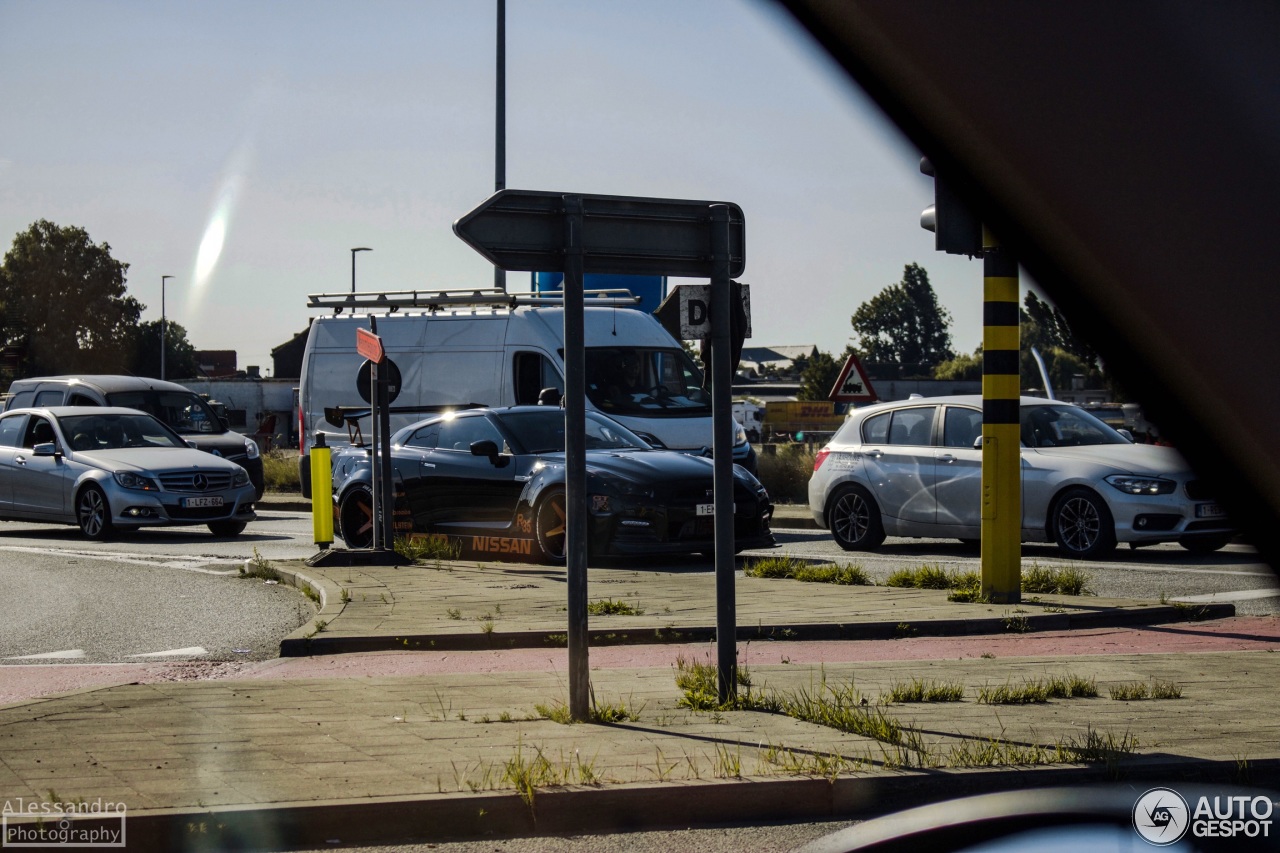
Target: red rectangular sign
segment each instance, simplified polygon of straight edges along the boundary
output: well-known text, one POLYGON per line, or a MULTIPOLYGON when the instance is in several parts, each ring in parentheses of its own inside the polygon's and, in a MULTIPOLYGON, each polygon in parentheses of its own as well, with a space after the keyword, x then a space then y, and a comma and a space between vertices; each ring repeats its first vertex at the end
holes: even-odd
POLYGON ((384 357, 384 351, 380 337, 365 329, 357 328, 356 333, 356 348, 358 353, 374 363, 381 363, 384 357))

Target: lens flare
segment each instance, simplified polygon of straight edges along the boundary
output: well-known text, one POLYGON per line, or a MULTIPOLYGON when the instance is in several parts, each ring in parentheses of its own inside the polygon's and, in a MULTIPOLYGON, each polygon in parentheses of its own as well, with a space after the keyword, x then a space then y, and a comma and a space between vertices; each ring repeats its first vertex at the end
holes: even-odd
POLYGON ((219 210, 217 214, 209 224, 201 241, 197 255, 194 282, 197 288, 203 287, 215 268, 222 251, 225 242, 226 230, 225 211, 219 210))

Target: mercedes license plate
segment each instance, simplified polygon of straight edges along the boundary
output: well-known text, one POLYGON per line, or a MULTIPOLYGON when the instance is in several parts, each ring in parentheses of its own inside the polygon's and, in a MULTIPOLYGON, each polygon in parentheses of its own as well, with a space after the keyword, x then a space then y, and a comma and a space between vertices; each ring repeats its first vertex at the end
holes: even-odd
POLYGON ((190 497, 182 499, 181 503, 184 508, 197 508, 220 507, 224 505, 223 497, 219 496, 205 496, 201 497, 190 497))
POLYGON ((714 504, 698 504, 696 507, 696 516, 714 516, 714 504))
POLYGON ((1196 518, 1214 518, 1224 516, 1225 513, 1218 504, 1199 504, 1196 508, 1196 518))

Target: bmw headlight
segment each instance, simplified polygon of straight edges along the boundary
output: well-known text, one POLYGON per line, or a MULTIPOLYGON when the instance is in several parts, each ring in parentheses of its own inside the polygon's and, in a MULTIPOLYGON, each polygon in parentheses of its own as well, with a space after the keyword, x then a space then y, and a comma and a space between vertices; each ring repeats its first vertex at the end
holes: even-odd
POLYGON ((1113 475, 1105 478, 1110 485, 1125 493, 1133 495, 1151 495, 1168 494, 1174 492, 1177 484, 1173 481, 1157 477, 1148 477, 1129 475, 1113 475))
POLYGON ((150 478, 128 471, 114 472, 114 477, 117 483, 124 488, 151 491, 158 491, 159 488, 156 482, 150 478))
POLYGON ((259 458, 260 453, 258 444, 253 440, 245 437, 245 449, 247 458, 251 460, 259 458))
POLYGON ((242 468, 238 468, 233 477, 233 486, 237 487, 241 487, 249 484, 250 480, 248 472, 242 468))
POLYGON ((747 437, 745 429, 735 421, 734 444, 735 447, 739 447, 747 443, 747 437))

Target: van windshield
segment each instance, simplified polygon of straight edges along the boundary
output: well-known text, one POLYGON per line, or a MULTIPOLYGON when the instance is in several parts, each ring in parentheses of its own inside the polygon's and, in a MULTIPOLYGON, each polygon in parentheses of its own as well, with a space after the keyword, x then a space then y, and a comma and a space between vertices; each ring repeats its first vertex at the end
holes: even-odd
POLYGON ((225 431, 220 421, 204 401, 194 393, 173 391, 147 391, 116 392, 107 396, 110 405, 138 409, 150 413, 180 434, 198 434, 220 433, 225 431))
POLYGON ((595 407, 608 414, 649 416, 676 415, 710 415, 710 396, 702 386, 702 374, 690 357, 681 349, 652 349, 621 347, 593 347, 586 350, 587 395, 595 407))

